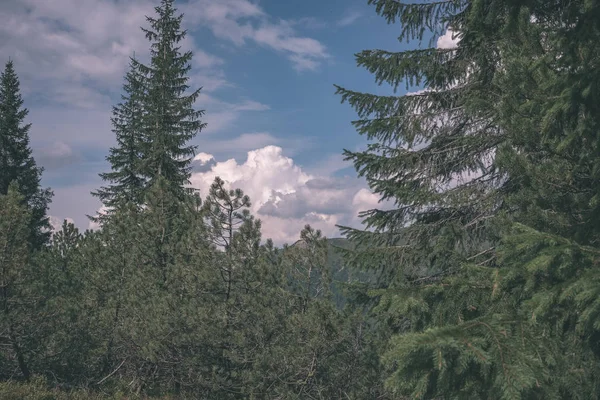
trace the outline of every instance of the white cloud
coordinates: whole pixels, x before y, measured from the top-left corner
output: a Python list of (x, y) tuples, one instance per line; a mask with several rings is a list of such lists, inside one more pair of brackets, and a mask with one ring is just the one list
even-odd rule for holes
[[(79, 158), (92, 148), (105, 155), (114, 141), (110, 123), (110, 108), (120, 92), (129, 57), (135, 52), (137, 58), (147, 62), (149, 44), (139, 26), (146, 26), (145, 15), (151, 15), (158, 0), (0, 0), (0, 63), (13, 59), (22, 84), (22, 88), (30, 113), (32, 145), (41, 165), (57, 167), (76, 160), (86, 169), (82, 182), (65, 186), (66, 177), (55, 177), (57, 183), (51, 182), (55, 193), (50, 212), (54, 216), (70, 215), (80, 227), (89, 225), (84, 215), (93, 213), (101, 204), (88, 193), (100, 185), (96, 173), (106, 169), (106, 165), (98, 166)], [(240, 46), (252, 43), (272, 50), (288, 58), (296, 70), (314, 70), (330, 57), (325, 46), (317, 40), (297, 34), (298, 21), (276, 20), (257, 4), (247, 0), (190, 0), (176, 5), (185, 14), (184, 24), (190, 31), (206, 27), (219, 39)], [(297, 200), (289, 197), (288, 201), (302, 202), (305, 191), (326, 189), (310, 189), (304, 181), (320, 177), (308, 174), (270, 145), (276, 144), (288, 148), (291, 143), (265, 132), (250, 132), (232, 139), (211, 140), (204, 151), (216, 153), (231, 149), (241, 152), (263, 147), (243, 164), (238, 164), (233, 160), (222, 162), (206, 159), (203, 172), (196, 171), (195, 178), (214, 176), (215, 172), (226, 175), (234, 184), (247, 182), (249, 193), (265, 205), (275, 191), (285, 194), (298, 191)], [(196, 106), (206, 109), (207, 134), (221, 132), (233, 125), (243, 113), (267, 111), (269, 106), (249, 99), (224, 101), (218, 98), (217, 90), (234, 84), (228, 82), (223, 67), (227, 61), (202, 49), (191, 34), (181, 46), (195, 53), (190, 83), (193, 88), (203, 86), (203, 93)], [(272, 234), (265, 235), (284, 239), (295, 238), (305, 221), (316, 220), (334, 234), (333, 223), (342, 217), (320, 211), (325, 207), (317, 207), (288, 227), (285, 219), (267, 216)], [(318, 192), (323, 199), (328, 198), (326, 192)], [(281, 224), (281, 235), (278, 231), (277, 224)]]
[(346, 224), (359, 227), (360, 222), (357, 217), (358, 212), (377, 206), (377, 197), (367, 190), (361, 182), (355, 178), (337, 178), (308, 174), (290, 158), (285, 156), (281, 147), (267, 146), (248, 152), (246, 160), (240, 164), (234, 159), (216, 162), (210, 154), (203, 154), (197, 157), (202, 166), (210, 165), (191, 175), (192, 186), (199, 189), (203, 198), (208, 192), (208, 188), (216, 176), (226, 181), (231, 188), (241, 188), (252, 200), (251, 212), (263, 221), (263, 238), (272, 238), (278, 244), (295, 242), (302, 227), (308, 223), (321, 230), (331, 238), (339, 235), (336, 224)]
[[(42, 149), (57, 140), (76, 149), (80, 146), (101, 146), (105, 151), (115, 142), (110, 123), (110, 109), (118, 98), (129, 56), (134, 55), (145, 62), (149, 55), (149, 44), (140, 28), (147, 25), (144, 15), (153, 15), (153, 8), (160, 0), (1, 0), (0, 5), (0, 63), (13, 59), (22, 84), (22, 90), (30, 111), (32, 146)], [(323, 45), (313, 39), (296, 35), (291, 22), (281, 21), (273, 22), (263, 9), (248, 0), (191, 0), (177, 3), (179, 10), (186, 13), (184, 20), (185, 28), (192, 30), (208, 26), (219, 38), (239, 44), (251, 41), (278, 51), (292, 59), (297, 69), (314, 69), (327, 54)], [(207, 111), (203, 120), (209, 124), (203, 133), (209, 134), (228, 130), (246, 112), (267, 111), (269, 106), (252, 100), (232, 101), (220, 101), (214, 92), (221, 88), (235, 86), (226, 79), (223, 67), (225, 60), (202, 49), (190, 33), (181, 45), (184, 50), (190, 49), (195, 53), (190, 78), (192, 88), (203, 87), (202, 95), (196, 106)]]
[(203, 152), (199, 152), (201, 153), (196, 154), (194, 158), (193, 157), (193, 162), (200, 163), (202, 164), (200, 165), (204, 165), (212, 160), (214, 160), (214, 156), (210, 154)]
[(460, 40), (457, 36), (458, 34), (452, 30), (453, 29), (448, 28), (444, 35), (440, 36), (437, 41), (437, 49), (453, 49), (457, 47)]
[[(97, 210), (98, 211), (94, 214), (94, 218), (97, 218), (101, 216), (106, 215), (107, 211), (109, 211), (109, 208), (103, 205)], [(101, 229), (101, 225), (98, 221), (89, 220), (88, 229), (93, 230), (97, 230)]]
[[(126, 1), (104, 0), (3, 0), (0, 4), (0, 45), (2, 57), (14, 59), (23, 85), (24, 93), (41, 97), (45, 100), (78, 108), (100, 108), (111, 102), (109, 96), (120, 92), (122, 79), (128, 64), (128, 57), (134, 55), (145, 62), (149, 55), (149, 44), (140, 28), (147, 25), (144, 15), (151, 15), (158, 0), (130, 0)], [(197, 47), (189, 34), (182, 46), (194, 52), (193, 69), (192, 84), (202, 84), (207, 92), (227, 84), (219, 67), (223, 64), (223, 60)]]

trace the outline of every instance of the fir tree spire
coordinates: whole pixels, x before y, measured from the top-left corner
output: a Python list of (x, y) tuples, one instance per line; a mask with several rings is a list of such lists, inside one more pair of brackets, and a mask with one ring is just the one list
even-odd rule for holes
[(151, 28), (143, 30), (151, 44), (151, 60), (148, 66), (140, 65), (140, 70), (147, 78), (147, 92), (144, 103), (145, 111), (145, 137), (146, 143), (142, 166), (142, 172), (150, 187), (159, 176), (166, 178), (172, 191), (179, 196), (185, 192), (184, 187), (189, 181), (191, 156), (195, 153), (196, 146), (188, 144), (205, 125), (199, 120), (205, 111), (193, 109), (194, 104), (200, 93), (200, 88), (187, 95), (190, 65), (193, 56), (191, 50), (183, 53), (178, 45), (185, 37), (187, 32), (181, 29), (183, 14), (177, 15), (173, 0), (162, 0), (160, 5), (155, 8), (158, 17), (146, 17)]
[(9, 61), (0, 77), (0, 194), (7, 194), (9, 185), (15, 180), (23, 197), (30, 210), (32, 217), (30, 225), (30, 238), (32, 245), (36, 248), (48, 242), (50, 235), (50, 227), (46, 213), (52, 194), (49, 189), (42, 189), (40, 185), (42, 169), (36, 166), (29, 143), (29, 132), (31, 125), (24, 122), (29, 110), (23, 107), (23, 101), (20, 91), (20, 83), (12, 61)]
[(179, 199), (188, 192), (185, 188), (191, 174), (190, 163), (197, 146), (188, 144), (205, 125), (199, 120), (205, 111), (193, 109), (194, 104), (200, 93), (200, 88), (188, 94), (189, 72), (191, 68), (192, 51), (182, 52), (178, 44), (185, 38), (187, 32), (181, 29), (183, 14), (177, 15), (173, 0), (163, 0), (155, 9), (157, 17), (146, 17), (150, 27), (142, 29), (151, 44), (151, 61), (147, 66), (132, 57), (125, 80), (123, 102), (114, 107), (112, 121), (117, 140), (117, 146), (111, 149), (107, 159), (111, 164), (112, 172), (101, 174), (102, 179), (111, 184), (94, 192), (109, 209), (128, 202), (140, 205), (146, 202), (146, 196), (159, 178), (163, 178), (168, 190)]

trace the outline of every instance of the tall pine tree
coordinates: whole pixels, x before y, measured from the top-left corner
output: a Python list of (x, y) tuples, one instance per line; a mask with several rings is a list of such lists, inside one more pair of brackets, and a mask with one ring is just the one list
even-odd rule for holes
[(148, 66), (132, 58), (125, 80), (123, 102), (114, 108), (112, 121), (117, 139), (117, 146), (111, 149), (107, 160), (111, 163), (112, 172), (101, 174), (102, 179), (111, 184), (94, 192), (109, 209), (130, 201), (138, 205), (145, 203), (147, 194), (161, 177), (168, 186), (168, 190), (182, 201), (184, 193), (190, 193), (185, 188), (190, 176), (190, 163), (196, 147), (188, 144), (205, 125), (200, 119), (204, 111), (194, 109), (194, 104), (200, 93), (200, 88), (188, 94), (190, 65), (193, 55), (191, 51), (182, 53), (179, 44), (185, 37), (187, 32), (181, 29), (183, 14), (177, 15), (173, 0), (163, 0), (156, 9), (157, 18), (147, 17), (150, 29), (141, 28), (151, 43), (151, 59)]
[(146, 76), (147, 92), (144, 100), (145, 116), (145, 135), (146, 145), (143, 158), (142, 173), (150, 186), (159, 178), (165, 178), (173, 192), (179, 197), (185, 192), (184, 187), (189, 181), (190, 173), (190, 163), (196, 147), (187, 143), (206, 125), (198, 119), (203, 115), (204, 110), (195, 110), (193, 106), (200, 93), (200, 88), (187, 95), (190, 65), (193, 55), (191, 51), (182, 53), (179, 44), (185, 37), (187, 32), (181, 29), (183, 14), (177, 15), (173, 0), (162, 0), (160, 5), (156, 8), (157, 18), (147, 17), (151, 28), (143, 30), (151, 44), (151, 60), (149, 65), (140, 65), (141, 72)]
[(7, 194), (9, 185), (14, 181), (18, 184), (19, 190), (30, 210), (32, 217), (29, 228), (30, 232), (29, 239), (34, 247), (38, 248), (48, 242), (50, 235), (50, 227), (46, 213), (52, 194), (49, 189), (42, 189), (40, 185), (42, 169), (36, 166), (29, 143), (29, 132), (31, 125), (24, 123), (29, 111), (23, 107), (23, 100), (20, 93), (20, 83), (12, 61), (9, 61), (0, 77), (0, 194)]

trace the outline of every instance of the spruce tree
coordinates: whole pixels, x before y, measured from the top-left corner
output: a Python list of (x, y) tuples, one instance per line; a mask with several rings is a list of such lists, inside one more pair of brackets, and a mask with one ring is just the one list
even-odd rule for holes
[(42, 169), (36, 166), (29, 143), (29, 132), (31, 125), (24, 123), (29, 111), (23, 107), (23, 100), (20, 93), (20, 83), (12, 61), (9, 61), (0, 77), (0, 194), (7, 194), (9, 185), (14, 181), (18, 184), (21, 193), (32, 214), (32, 218), (29, 225), (30, 229), (29, 241), (37, 248), (47, 243), (50, 237), (50, 227), (46, 213), (52, 194), (49, 189), (42, 189), (40, 185)]
[(111, 172), (101, 174), (102, 179), (111, 184), (92, 193), (101, 199), (103, 203), (111, 209), (129, 202), (139, 205), (145, 204), (147, 194), (159, 178), (164, 178), (170, 190), (182, 201), (183, 195), (191, 192), (184, 187), (189, 183), (191, 158), (197, 146), (188, 144), (205, 125), (200, 119), (205, 111), (194, 109), (194, 104), (200, 93), (200, 88), (188, 94), (190, 65), (193, 55), (191, 51), (183, 52), (178, 44), (185, 38), (187, 32), (181, 29), (183, 14), (177, 15), (173, 0), (164, 0), (155, 8), (157, 18), (147, 17), (150, 29), (142, 28), (151, 45), (151, 58), (148, 66), (133, 58), (125, 78), (123, 101), (113, 108), (112, 122), (118, 145), (111, 149), (107, 159), (111, 165)]
[(109, 186), (101, 188), (93, 194), (99, 198), (106, 207), (112, 209), (124, 204), (130, 203), (138, 205), (143, 204), (143, 195), (146, 182), (141, 173), (141, 165), (145, 143), (144, 128), (144, 109), (145, 83), (144, 78), (139, 71), (140, 64), (133, 58), (130, 63), (123, 88), (122, 102), (113, 108), (111, 120), (117, 143), (116, 147), (111, 148), (107, 160), (111, 165), (112, 172), (99, 174), (104, 182), (110, 182)]
[(144, 100), (145, 120), (145, 144), (141, 173), (151, 187), (160, 177), (165, 178), (173, 192), (180, 197), (185, 192), (184, 187), (189, 181), (190, 173), (190, 163), (196, 147), (188, 143), (206, 125), (198, 119), (203, 115), (204, 110), (195, 110), (193, 106), (200, 93), (200, 88), (188, 94), (190, 65), (193, 55), (191, 51), (182, 53), (179, 44), (185, 37), (187, 32), (181, 29), (183, 14), (177, 15), (173, 0), (162, 0), (160, 5), (155, 8), (158, 17), (146, 17), (151, 28), (143, 30), (147, 39), (151, 41), (151, 60), (148, 66), (140, 64), (140, 70), (146, 77), (147, 92)]
[(360, 245), (349, 261), (380, 272), (380, 285), (370, 293), (378, 299), (376, 311), (388, 325), (391, 338), (382, 357), (389, 370), (387, 385), (392, 395), (416, 398), (559, 399), (598, 398), (598, 327), (593, 322), (598, 313), (596, 270), (592, 266), (597, 260), (598, 194), (597, 91), (592, 89), (597, 81), (597, 5), (583, 1), (566, 2), (454, 1), (410, 4), (392, 0), (371, 0), (388, 22), (402, 22), (402, 39), (436, 38), (448, 27), (461, 39), (456, 49), (427, 48), (397, 53), (378, 50), (361, 52), (357, 61), (375, 74), (377, 81), (395, 86), (404, 82), (424, 84), (428, 90), (408, 96), (379, 96), (337, 89), (358, 111), (357, 129), (375, 142), (365, 152), (345, 152), (375, 191), (398, 206), (390, 211), (372, 210), (363, 214), (370, 231), (344, 229)]

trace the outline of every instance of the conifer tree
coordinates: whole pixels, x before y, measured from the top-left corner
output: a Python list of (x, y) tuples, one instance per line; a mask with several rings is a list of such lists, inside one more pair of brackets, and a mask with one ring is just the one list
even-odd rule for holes
[(145, 120), (144, 124), (146, 145), (143, 152), (142, 174), (151, 187), (157, 179), (164, 177), (172, 191), (180, 196), (185, 192), (184, 187), (188, 182), (190, 174), (190, 163), (196, 147), (188, 143), (206, 125), (199, 120), (205, 111), (192, 108), (200, 93), (201, 88), (187, 94), (190, 66), (193, 55), (191, 51), (182, 53), (178, 45), (185, 37), (187, 32), (181, 29), (182, 15), (177, 15), (173, 0), (162, 0), (160, 5), (155, 8), (158, 17), (146, 17), (151, 28), (143, 30), (147, 39), (151, 41), (151, 60), (148, 66), (140, 64), (140, 71), (146, 78), (146, 93), (144, 101)]
[(151, 44), (151, 58), (148, 66), (133, 58), (125, 78), (123, 102), (113, 108), (112, 122), (118, 145), (111, 149), (107, 159), (111, 165), (111, 172), (101, 174), (102, 179), (110, 183), (108, 187), (103, 187), (94, 193), (110, 208), (129, 202), (140, 205), (144, 203), (146, 194), (159, 178), (164, 178), (172, 192), (182, 201), (184, 193), (191, 193), (183, 187), (189, 183), (190, 163), (196, 147), (188, 143), (206, 126), (200, 119), (205, 111), (194, 109), (194, 104), (200, 93), (200, 88), (188, 94), (190, 65), (193, 55), (191, 51), (182, 53), (179, 44), (188, 33), (181, 29), (183, 14), (177, 15), (173, 0), (162, 0), (159, 6), (155, 7), (156, 17), (146, 17), (150, 27), (142, 29)]
[(38, 325), (36, 330), (39, 343), (35, 353), (36, 374), (44, 376), (55, 385), (85, 385), (91, 381), (96, 363), (94, 359), (97, 343), (93, 334), (96, 309), (87, 300), (91, 292), (86, 285), (86, 252), (93, 248), (95, 234), (88, 231), (83, 236), (71, 222), (63, 221), (62, 229), (53, 233), (51, 246), (36, 258), (34, 265), (37, 274), (34, 289), (40, 301), (38, 309)]
[[(369, 343), (371, 338), (361, 313), (338, 309), (333, 297), (328, 240), (317, 230), (307, 226), (300, 232), (300, 240), (292, 246), (285, 246), (279, 253), (279, 268), (285, 281), (281, 286), (285, 291), (274, 291), (273, 296), (277, 299), (278, 309), (283, 309), (280, 322), (282, 326), (276, 330), (265, 354), (260, 354), (268, 368), (258, 363), (255, 373), (262, 372), (264, 379), (254, 375), (254, 387), (275, 398), (297, 399), (312, 398), (384, 398), (380, 390), (379, 367), (376, 355)], [(257, 397), (262, 397), (258, 391)]]
[[(226, 301), (230, 299), (236, 266), (235, 258), (239, 251), (236, 245), (241, 243), (236, 238), (239, 234), (240, 228), (245, 224), (254, 224), (248, 209), (251, 205), (249, 197), (243, 193), (242, 189), (228, 190), (225, 187), (225, 182), (217, 176), (210, 188), (209, 193), (203, 205), (203, 210), (206, 214), (207, 224), (209, 228), (209, 237), (215, 247), (224, 250), (225, 259), (223, 265), (219, 266), (226, 287), (225, 292)], [(260, 233), (260, 224), (256, 230)]]
[(307, 311), (312, 299), (319, 298), (324, 298), (331, 301), (331, 280), (328, 259), (328, 242), (322, 235), (320, 230), (314, 230), (310, 225), (306, 225), (300, 234), (300, 240), (293, 247), (286, 249), (286, 255), (285, 259), (288, 264), (287, 269), (290, 275), (290, 289), (298, 298), (298, 308), (299, 312), (303, 313)]
[(29, 224), (30, 230), (29, 239), (36, 249), (47, 243), (50, 236), (50, 227), (46, 213), (52, 194), (50, 190), (40, 188), (42, 168), (37, 167), (29, 145), (29, 132), (31, 125), (24, 123), (29, 111), (23, 107), (23, 102), (20, 92), (20, 83), (12, 61), (8, 61), (0, 77), (0, 194), (7, 194), (10, 183), (16, 181), (19, 187), (19, 191), (23, 196), (32, 214), (32, 218)]
[(27, 303), (27, 266), (30, 256), (30, 245), (27, 240), (30, 214), (23, 203), (23, 197), (18, 193), (17, 184), (14, 182), (9, 185), (7, 194), (0, 194), (0, 242), (2, 250), (0, 254), (0, 304), (2, 316), (0, 320), (0, 358), (1, 362), (0, 376), (6, 379), (10, 376), (10, 368), (17, 367), (23, 378), (29, 379), (31, 374), (28, 357), (28, 350), (24, 344), (25, 338), (31, 333), (27, 331), (25, 307)]
[(141, 174), (141, 165), (145, 143), (143, 119), (144, 115), (144, 106), (143, 102), (145, 94), (144, 83), (144, 78), (139, 71), (139, 63), (133, 58), (130, 63), (123, 88), (122, 102), (113, 108), (111, 121), (113, 126), (113, 131), (116, 136), (117, 146), (110, 149), (107, 159), (111, 165), (112, 172), (99, 174), (103, 180), (110, 183), (108, 187), (103, 187), (93, 194), (100, 198), (104, 205), (110, 209), (128, 203), (139, 205), (143, 203), (143, 194), (146, 183)]
[(433, 40), (450, 27), (461, 41), (454, 49), (429, 48), (403, 52), (367, 51), (358, 54), (358, 62), (374, 73), (378, 82), (424, 84), (428, 90), (408, 96), (378, 96), (337, 89), (358, 111), (357, 129), (375, 142), (365, 152), (345, 152), (375, 191), (398, 206), (390, 211), (372, 210), (362, 214), (372, 231), (345, 230), (360, 246), (348, 260), (380, 272), (381, 285), (371, 293), (380, 301), (375, 311), (388, 323), (392, 337), (382, 358), (389, 369), (388, 388), (393, 395), (414, 398), (556, 399), (598, 398), (597, 328), (591, 322), (599, 309), (594, 297), (598, 290), (592, 264), (597, 261), (597, 164), (598, 92), (591, 89), (597, 79), (597, 17), (598, 7), (584, 0), (566, 3), (490, 1), (456, 1), (407, 4), (396, 0), (371, 0), (388, 22), (402, 22), (402, 38), (421, 40), (433, 30)]

